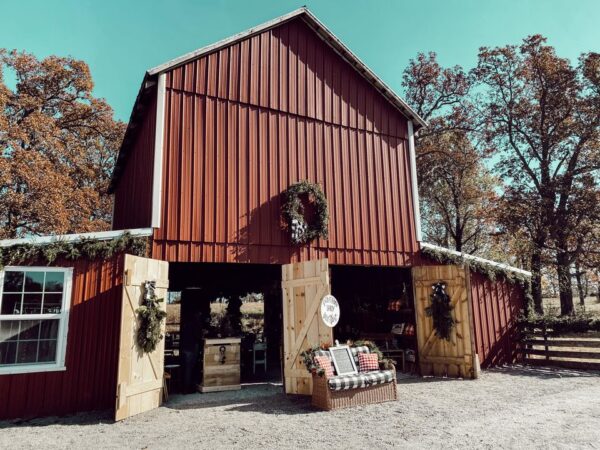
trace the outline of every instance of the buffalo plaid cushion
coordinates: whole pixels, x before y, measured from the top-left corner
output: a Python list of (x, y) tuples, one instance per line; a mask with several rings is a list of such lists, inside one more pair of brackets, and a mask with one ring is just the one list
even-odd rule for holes
[(314, 358), (315, 362), (320, 368), (324, 369), (326, 378), (330, 378), (334, 376), (334, 368), (330, 359), (326, 356), (315, 356)]
[(385, 370), (366, 373), (360, 373), (356, 375), (347, 375), (335, 376), (328, 379), (328, 384), (330, 389), (336, 391), (354, 389), (391, 382), (394, 378), (394, 374), (392, 370)]
[(358, 356), (359, 364), (359, 368), (360, 372), (364, 372), (377, 371), (379, 370), (378, 356), (374, 353), (359, 353)]
[(362, 353), (366, 354), (370, 353), (369, 347), (365, 346), (360, 346), (358, 347), (351, 347), (351, 352), (353, 356), (356, 366), (357, 364), (358, 367), (359, 363), (358, 355)]

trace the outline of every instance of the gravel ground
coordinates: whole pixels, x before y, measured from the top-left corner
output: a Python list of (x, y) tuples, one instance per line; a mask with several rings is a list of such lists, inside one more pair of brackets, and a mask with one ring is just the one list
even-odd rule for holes
[(313, 411), (307, 398), (288, 398), (281, 393), (281, 387), (273, 385), (253, 385), (236, 392), (173, 396), (169, 402), (159, 409), (113, 424), (108, 413), (82, 414), (60, 419), (55, 418), (16, 423), (0, 423), (0, 448), (188, 448), (301, 449), (328, 448), (353, 449), (398, 447), (421, 448), (600, 448), (600, 374), (585, 373), (574, 371), (509, 367), (484, 372), (478, 381), (408, 378), (399, 381), (399, 401), (333, 412)]

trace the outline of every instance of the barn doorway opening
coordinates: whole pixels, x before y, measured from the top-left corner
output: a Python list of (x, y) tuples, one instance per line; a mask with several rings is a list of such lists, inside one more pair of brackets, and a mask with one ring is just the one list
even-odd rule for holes
[(374, 267), (331, 265), (330, 269), (332, 293), (339, 302), (341, 311), (340, 320), (334, 330), (334, 338), (341, 342), (366, 340), (373, 341), (381, 349), (385, 356), (396, 361), (397, 371), (417, 372), (417, 344), (415, 312), (411, 272), (410, 268), (390, 267)]
[(264, 264), (208, 263), (171, 263), (169, 267), (170, 284), (167, 308), (167, 330), (165, 345), (165, 371), (171, 375), (170, 392), (195, 392), (199, 390), (204, 380), (206, 362), (204, 356), (206, 339), (217, 344), (215, 352), (222, 351), (223, 361), (221, 366), (215, 368), (212, 383), (227, 385), (235, 382), (234, 365), (239, 365), (239, 383), (270, 382), (281, 382), (282, 313), (281, 294), (281, 266)]

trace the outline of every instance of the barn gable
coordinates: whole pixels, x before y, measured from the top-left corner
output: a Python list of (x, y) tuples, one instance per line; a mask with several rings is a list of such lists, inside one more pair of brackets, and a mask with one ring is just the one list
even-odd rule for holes
[[(134, 217), (129, 208), (123, 215), (132, 184), (146, 194), (135, 194), (154, 209), (155, 257), (176, 261), (284, 262), (305, 257), (314, 250), (317, 256), (357, 264), (406, 265), (418, 249), (418, 209), (413, 191), (415, 176), (409, 148), (409, 115), (416, 127), (425, 123), (388, 89), (306, 10), (302, 9), (277, 21), (150, 70), (146, 81), (158, 94), (157, 110), (164, 116), (162, 142), (162, 158), (154, 158), (154, 174), (163, 173), (159, 188), (149, 185), (147, 176), (134, 183), (116, 182), (115, 228), (129, 226)], [(289, 245), (289, 238), (280, 223), (280, 195), (290, 184), (305, 179), (320, 182), (329, 201), (331, 221), (330, 239), (299, 251)], [(154, 190), (154, 199), (148, 202), (148, 190)], [(139, 145), (131, 145), (130, 149), (140, 152)], [(153, 165), (153, 160), (146, 157), (146, 165)], [(136, 126), (140, 131), (152, 127)]]

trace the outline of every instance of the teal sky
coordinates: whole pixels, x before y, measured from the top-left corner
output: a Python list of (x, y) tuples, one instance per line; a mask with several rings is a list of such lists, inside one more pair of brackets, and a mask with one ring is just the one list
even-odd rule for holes
[(405, 1), (309, 0), (294, 1), (240, 0), (235, 1), (149, 0), (48, 0), (30, 1), (0, 0), (0, 47), (25, 50), (41, 57), (49, 55), (71, 56), (85, 61), (90, 65), (95, 84), (95, 94), (108, 100), (115, 110), (117, 119), (127, 120), (145, 70), (182, 54), (254, 26), (305, 5), (352, 50), (397, 92), (401, 93), (401, 74), (409, 59), (420, 51), (436, 51), (443, 65), (460, 64), (470, 69), (476, 62), (477, 49), (482, 45), (493, 46), (518, 43), (525, 36), (537, 33), (545, 35), (560, 55), (575, 60), (581, 52), (600, 51), (600, 0), (561, 1), (555, 0), (506, 0), (500, 1), (472, 0)]

